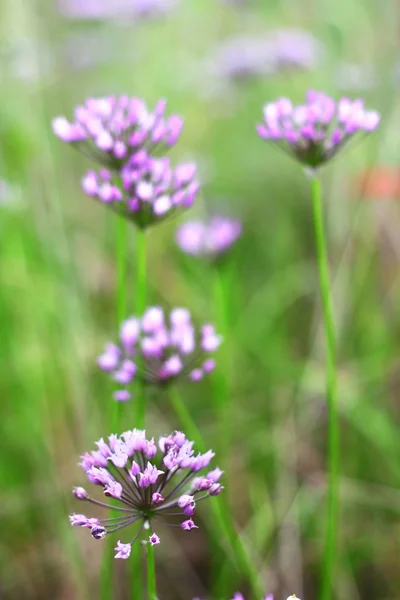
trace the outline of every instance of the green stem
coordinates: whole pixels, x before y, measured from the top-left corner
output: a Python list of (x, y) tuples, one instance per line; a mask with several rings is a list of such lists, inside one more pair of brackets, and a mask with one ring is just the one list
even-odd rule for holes
[[(136, 291), (135, 305), (136, 315), (141, 318), (146, 306), (147, 289), (146, 270), (146, 230), (137, 230), (137, 268)], [(135, 427), (139, 428), (143, 428), (145, 425), (146, 398), (144, 386), (140, 386), (135, 403)]]
[(320, 289), (325, 333), (326, 371), (326, 390), (328, 417), (328, 499), (325, 546), (322, 585), (320, 596), (321, 600), (330, 600), (332, 595), (336, 550), (339, 509), (339, 480), (340, 458), (339, 435), (339, 417), (337, 387), (336, 347), (335, 334), (335, 328), (329, 276), (329, 265), (327, 253), (327, 246), (324, 228), (321, 182), (315, 174), (311, 180), (314, 224), (318, 264)]
[(217, 265), (214, 265), (214, 304), (216, 327), (217, 332), (223, 336), (223, 342), (218, 353), (218, 365), (213, 375), (214, 393), (214, 399), (218, 413), (216, 416), (222, 424), (219, 452), (220, 460), (226, 461), (230, 455), (230, 446), (232, 415), (231, 396), (229, 386), (230, 377), (229, 336), (229, 282), (226, 278), (227, 272)]
[(151, 543), (147, 543), (147, 594), (148, 600), (157, 600), (156, 583), (155, 561), (154, 558), (154, 551), (153, 547)]
[[(146, 253), (146, 231), (138, 229), (136, 233), (136, 277), (135, 300), (134, 304), (136, 317), (141, 317), (146, 307), (147, 290)], [(142, 597), (142, 572), (141, 563), (142, 557), (140, 544), (134, 544), (129, 565), (131, 589), (131, 598), (134, 600)], [(137, 393), (135, 398), (133, 426), (140, 429), (145, 428), (145, 417), (146, 405), (145, 386), (141, 384), (137, 384)], [(138, 368), (141, 368), (139, 363)]]
[[(116, 218), (116, 260), (117, 266), (116, 289), (116, 329), (119, 330), (121, 323), (126, 316), (127, 302), (127, 240), (128, 224), (126, 220), (122, 218)], [(101, 571), (100, 572), (100, 600), (109, 600), (113, 595), (113, 577), (114, 551), (115, 541), (113, 536), (107, 536), (105, 540), (105, 546), (103, 554)], [(112, 431), (119, 432), (120, 428), (121, 414), (121, 403), (110, 400), (110, 417), (108, 421)], [(113, 516), (113, 512), (110, 508), (110, 516)]]
[[(262, 597), (263, 593), (263, 585), (260, 576), (252, 558), (247, 548), (242, 539), (238, 534), (232, 518), (232, 512), (227, 498), (223, 492), (220, 496), (214, 498), (210, 498), (210, 507), (212, 523), (209, 531), (212, 538), (212, 544), (221, 545), (221, 540), (226, 539), (237, 563), (239, 570), (248, 576), (255, 597)], [(205, 452), (206, 446), (197, 425), (176, 388), (172, 386), (169, 392), (169, 400), (183, 427), (188, 437), (195, 441), (197, 447), (200, 452)]]
[(207, 450), (202, 438), (201, 434), (186, 405), (182, 399), (175, 385), (172, 385), (169, 391), (169, 400), (179, 420), (182, 425), (186, 435), (193, 441), (194, 441), (198, 450), (203, 453)]

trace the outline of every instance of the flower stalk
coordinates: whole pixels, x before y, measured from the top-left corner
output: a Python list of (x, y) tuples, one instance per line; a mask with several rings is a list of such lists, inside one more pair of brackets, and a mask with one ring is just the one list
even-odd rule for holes
[(320, 289), (325, 336), (326, 384), (326, 396), (328, 415), (328, 498), (322, 584), (320, 596), (321, 600), (330, 600), (332, 593), (336, 552), (339, 510), (340, 439), (339, 424), (339, 413), (337, 387), (337, 374), (335, 329), (329, 273), (329, 267), (326, 238), (324, 228), (321, 182), (318, 174), (314, 173), (311, 177), (311, 185), (313, 208), (313, 216), (317, 254)]

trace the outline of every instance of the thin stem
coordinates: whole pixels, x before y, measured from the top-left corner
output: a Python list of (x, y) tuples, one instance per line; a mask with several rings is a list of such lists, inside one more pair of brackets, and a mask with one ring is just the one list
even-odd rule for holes
[[(118, 332), (121, 321), (125, 318), (126, 314), (127, 263), (126, 259), (127, 251), (127, 228), (128, 224), (124, 218), (116, 218), (116, 251), (117, 273), (116, 306), (116, 326)], [(107, 536), (105, 549), (103, 554), (100, 581), (100, 600), (109, 600), (113, 595), (113, 576), (114, 554), (114, 540)], [(120, 427), (121, 413), (121, 403), (110, 400), (110, 417), (108, 421), (113, 431), (119, 431)]]
[[(146, 270), (146, 232), (143, 230), (137, 230), (137, 272), (136, 287), (135, 310), (138, 317), (142, 316), (146, 306), (147, 291)], [(143, 428), (145, 423), (146, 397), (145, 392), (145, 385), (139, 384), (140, 386), (136, 400), (135, 421), (135, 427), (139, 428)]]
[[(232, 512), (225, 497), (221, 493), (221, 496), (210, 498), (210, 507), (212, 518), (212, 526), (210, 529), (210, 534), (213, 538), (213, 543), (220, 544), (222, 538), (228, 539), (230, 546), (234, 553), (237, 562), (242, 572), (248, 576), (255, 597), (261, 597), (263, 593), (263, 585), (259, 573), (247, 548), (244, 544), (240, 536), (238, 536), (232, 517)], [(196, 446), (200, 452), (205, 452), (206, 447), (201, 435), (194, 420), (179, 394), (178, 390), (173, 385), (169, 392), (169, 399), (185, 430), (189, 437), (196, 442)]]
[[(137, 229), (136, 234), (137, 245), (136, 248), (136, 268), (135, 311), (137, 317), (141, 317), (146, 307), (147, 294), (146, 265), (146, 231)], [(141, 545), (133, 546), (132, 554), (129, 566), (131, 589), (131, 598), (136, 599), (142, 597), (142, 592)], [(138, 382), (138, 386), (137, 395), (135, 399), (134, 418), (134, 426), (140, 429), (145, 427), (146, 395), (146, 387), (143, 382)], [(139, 369), (144, 365), (138, 364)]]
[(327, 253), (327, 246), (324, 228), (321, 183), (317, 175), (313, 175), (311, 179), (314, 224), (319, 275), (319, 279), (325, 335), (326, 367), (326, 391), (328, 418), (328, 497), (324, 559), (322, 585), (320, 596), (321, 600), (330, 600), (332, 593), (336, 550), (339, 508), (339, 480), (340, 458), (339, 435), (339, 416), (337, 390), (337, 377), (335, 328), (329, 276), (329, 265)]
[(147, 544), (147, 581), (148, 585), (147, 589), (148, 595), (148, 600), (157, 600), (156, 583), (155, 565), (154, 554), (154, 550), (152, 545), (149, 541)]
[(196, 448), (198, 450), (202, 453), (206, 451), (205, 445), (200, 432), (185, 403), (182, 399), (175, 385), (172, 385), (169, 390), (169, 400), (187, 436), (195, 442)]
[(226, 460), (230, 455), (230, 449), (232, 414), (231, 396), (228, 382), (231, 380), (229, 349), (229, 309), (230, 311), (229, 300), (232, 295), (229, 290), (229, 281), (227, 278), (228, 273), (222, 265), (214, 265), (214, 305), (216, 325), (217, 332), (223, 336), (223, 341), (218, 354), (218, 365), (213, 375), (214, 391), (214, 399), (218, 414), (216, 416), (222, 424), (222, 429), (220, 439), (220, 447), (217, 449), (220, 457), (226, 464)]

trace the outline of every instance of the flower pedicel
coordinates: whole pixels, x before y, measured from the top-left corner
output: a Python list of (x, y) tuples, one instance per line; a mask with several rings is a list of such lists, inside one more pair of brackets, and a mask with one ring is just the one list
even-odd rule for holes
[(196, 503), (211, 496), (219, 495), (223, 488), (219, 482), (222, 472), (218, 467), (203, 476), (198, 475), (200, 471), (207, 468), (215, 454), (210, 450), (203, 454), (194, 455), (193, 444), (182, 432), (176, 432), (166, 437), (159, 437), (158, 447), (153, 439), (146, 439), (145, 431), (135, 429), (123, 433), (119, 436), (112, 434), (106, 443), (102, 438), (96, 443), (98, 450), (83, 454), (81, 464), (90, 482), (102, 488), (104, 495), (118, 500), (118, 506), (112, 506), (93, 499), (83, 487), (75, 487), (73, 493), (77, 499), (118, 511), (121, 516), (106, 519), (90, 518), (82, 514), (74, 514), (70, 516), (71, 524), (89, 529), (94, 539), (100, 539), (123, 528), (139, 523), (139, 527), (129, 543), (117, 542), (115, 558), (128, 559), (132, 544), (139, 538), (143, 531), (149, 531), (148, 542), (153, 545), (161, 543), (153, 528), (153, 522), (163, 522), (169, 525), (178, 526), (187, 531), (198, 528), (193, 519), (196, 509)]

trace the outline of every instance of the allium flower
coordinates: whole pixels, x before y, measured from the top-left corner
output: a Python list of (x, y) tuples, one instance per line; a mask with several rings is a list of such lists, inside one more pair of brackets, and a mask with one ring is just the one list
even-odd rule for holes
[(122, 433), (119, 437), (113, 434), (109, 436), (107, 442), (101, 439), (96, 443), (97, 449), (81, 456), (81, 465), (91, 483), (101, 487), (105, 496), (112, 497), (119, 501), (112, 506), (92, 498), (82, 487), (74, 488), (73, 493), (77, 499), (104, 507), (109, 507), (119, 512), (121, 516), (103, 519), (89, 518), (82, 514), (74, 514), (70, 516), (71, 524), (89, 529), (94, 539), (100, 539), (123, 528), (139, 523), (134, 536), (129, 543), (117, 542), (115, 558), (128, 559), (130, 554), (132, 544), (143, 532), (149, 530), (148, 543), (155, 545), (160, 543), (160, 539), (153, 529), (154, 522), (162, 522), (188, 531), (197, 527), (193, 520), (197, 503), (206, 498), (219, 494), (223, 488), (219, 481), (223, 472), (216, 468), (205, 476), (198, 475), (201, 470), (207, 469), (214, 455), (212, 451), (195, 455), (193, 448), (194, 443), (188, 440), (182, 432), (176, 432), (166, 437), (160, 437), (156, 446), (154, 439), (146, 439), (145, 431), (136, 429)]
[(59, 0), (58, 4), (60, 12), (65, 16), (72, 19), (90, 19), (103, 20), (112, 18), (131, 17), (149, 17), (158, 16), (168, 11), (176, 3), (172, 0)]
[(146, 155), (162, 151), (174, 145), (177, 141), (181, 133), (183, 122), (179, 116), (173, 115), (168, 118), (164, 117), (166, 101), (161, 99), (157, 104), (153, 112), (149, 111), (144, 101), (139, 98), (124, 95), (117, 97), (89, 98), (84, 105), (77, 106), (75, 110), (75, 119), (72, 123), (62, 116), (56, 117), (52, 123), (53, 131), (62, 141), (76, 145), (92, 158), (109, 169), (119, 171), (126, 162), (140, 150), (146, 150)]
[(274, 73), (274, 65), (265, 39), (241, 35), (224, 41), (221, 46), (217, 49), (217, 55), (213, 58), (212, 63), (213, 71), (216, 64), (216, 75), (229, 79), (246, 79)]
[(276, 74), (285, 69), (311, 69), (315, 67), (324, 55), (321, 43), (313, 36), (309, 32), (297, 29), (282, 29), (271, 31), (263, 36), (239, 36), (229, 39), (222, 44), (217, 51), (217, 56), (213, 60), (213, 64), (217, 65), (217, 74), (229, 79), (244, 79)]
[(257, 124), (257, 132), (261, 138), (277, 145), (290, 154), (301, 163), (312, 169), (317, 168), (336, 155), (341, 148), (357, 133), (370, 133), (376, 129), (380, 121), (380, 114), (375, 111), (367, 111), (364, 107), (363, 101), (359, 99), (353, 101), (345, 97), (336, 102), (324, 93), (312, 90), (307, 93), (305, 105), (294, 106), (288, 98), (281, 98), (264, 106), (264, 124)]
[(310, 33), (300, 29), (288, 28), (270, 32), (266, 39), (269, 51), (270, 57), (274, 67), (274, 71), (278, 72), (284, 69), (304, 69), (311, 70), (317, 66), (324, 54), (324, 50), (320, 42)]
[(183, 224), (176, 230), (176, 242), (183, 252), (194, 255), (205, 255), (214, 257), (227, 251), (241, 235), (242, 229), (240, 221), (221, 216), (215, 216), (207, 223), (199, 221), (191, 221)]
[[(141, 318), (132, 317), (123, 322), (120, 329), (120, 344), (107, 343), (104, 351), (98, 358), (98, 367), (111, 374), (114, 380), (122, 386), (126, 386), (139, 377), (145, 383), (163, 386), (178, 378), (187, 376), (194, 381), (198, 381), (215, 367), (215, 362), (210, 355), (218, 348), (222, 341), (221, 336), (217, 335), (213, 326), (209, 324), (203, 325), (198, 331), (193, 325), (189, 310), (178, 308), (171, 310), (167, 323), (163, 309), (159, 307), (150, 307)], [(127, 396), (121, 399), (120, 394), (127, 391), (123, 389), (116, 392), (115, 400), (128, 400)]]
[(95, 197), (105, 204), (109, 204), (115, 211), (132, 220), (141, 228), (145, 228), (163, 220), (180, 210), (190, 207), (193, 203), (199, 189), (199, 183), (195, 180), (196, 166), (192, 163), (180, 164), (175, 169), (171, 168), (169, 158), (152, 158), (146, 150), (142, 149), (134, 154), (121, 169), (118, 179), (114, 180), (111, 171), (102, 168), (98, 173), (90, 170), (83, 179), (82, 184), (84, 192), (91, 197)]

